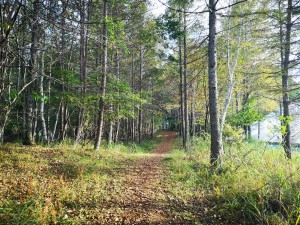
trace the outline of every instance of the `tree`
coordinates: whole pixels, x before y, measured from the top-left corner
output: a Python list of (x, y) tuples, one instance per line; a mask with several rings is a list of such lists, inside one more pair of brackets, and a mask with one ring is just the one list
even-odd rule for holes
[[(85, 0), (80, 0), (78, 8), (79, 8), (80, 20), (80, 70), (81, 90), (81, 99), (84, 100), (86, 96), (87, 88), (87, 72), (88, 48), (87, 50), (88, 44), (88, 36), (86, 24), (86, 17), (88, 17), (88, 12), (89, 2), (85, 2)], [(82, 131), (84, 122), (84, 118), (85, 110), (83, 104), (79, 107), (78, 118), (78, 120), (76, 136), (76, 142), (80, 141), (82, 135)]]
[(227, 25), (227, 45), (226, 60), (228, 75), (228, 85), (224, 106), (222, 112), (220, 123), (221, 134), (222, 136), (222, 131), (224, 127), (225, 121), (227, 114), (228, 107), (232, 97), (232, 93), (234, 88), (234, 84), (233, 80), (236, 67), (237, 67), (241, 45), (242, 32), (243, 26), (242, 21), (238, 21), (240, 22), (238, 36), (237, 35), (238, 43), (236, 49), (235, 48), (236, 53), (233, 59), (233, 62), (231, 62), (232, 55), (230, 43), (231, 35), (231, 19), (229, 15)]
[(40, 33), (40, 0), (35, 0), (32, 5), (33, 9), (31, 16), (32, 16), (31, 29), (31, 39), (30, 56), (28, 76), (28, 82), (31, 82), (26, 91), (25, 102), (25, 130), (23, 143), (27, 145), (31, 145), (35, 142), (34, 138), (35, 134), (34, 119), (35, 121), (35, 105), (36, 103), (34, 98), (34, 94), (36, 91), (36, 84), (35, 80), (37, 79), (38, 67), (38, 45)]
[(180, 115), (181, 122), (180, 123), (180, 134), (182, 135), (183, 147), (186, 151), (189, 147), (190, 132), (189, 131), (190, 126), (189, 123), (188, 89), (190, 85), (188, 83), (188, 68), (187, 64), (188, 52), (187, 41), (188, 33), (187, 14), (186, 12), (188, 7), (192, 5), (193, 1), (187, 0), (173, 0), (169, 1), (171, 5), (179, 9), (173, 9), (168, 10), (163, 19), (165, 20), (164, 27), (171, 39), (175, 39), (177, 41), (178, 49), (178, 61), (179, 77)]
[(283, 116), (282, 125), (285, 127), (283, 135), (283, 144), (284, 150), (288, 159), (291, 159), (291, 142), (290, 138), (291, 136), (290, 121), (289, 117), (290, 117), (289, 107), (290, 101), (289, 102), (288, 84), (289, 70), (290, 62), (291, 40), (292, 17), (292, 10), (293, 6), (292, 4), (292, 0), (288, 0), (287, 10), (286, 25), (285, 41), (282, 43), (284, 47), (282, 50), (283, 52), (282, 73), (282, 82), (283, 104)]
[(106, 93), (106, 89), (107, 69), (107, 47), (108, 43), (107, 34), (107, 0), (103, 0), (103, 18), (102, 23), (103, 21), (102, 34), (102, 63), (101, 68), (102, 66), (101, 77), (100, 92), (99, 105), (98, 120), (97, 125), (96, 136), (95, 145), (94, 147), (96, 150), (100, 148), (101, 141), (103, 129), (104, 121), (104, 114), (105, 110), (104, 105), (104, 98)]
[(4, 3), (0, 2), (0, 66), (0, 146), (3, 142), (4, 138), (4, 131), (6, 126), (9, 119), (10, 114), (13, 107), (16, 103), (19, 96), (25, 89), (29, 84), (24, 86), (22, 89), (18, 90), (13, 89), (12, 81), (9, 70), (13, 64), (15, 60), (14, 54), (16, 55), (14, 51), (10, 45), (12, 32), (19, 18), (20, 12), (22, 5), (22, 1), (13, 1), (13, 3), (9, 2)]
[(217, 0), (209, 0), (209, 34), (208, 57), (208, 65), (209, 87), (209, 105), (210, 115), (211, 137), (211, 155), (210, 159), (211, 163), (214, 167), (222, 166), (221, 150), (222, 148), (222, 140), (220, 128), (219, 114), (218, 107), (218, 87), (216, 65), (216, 10), (216, 6)]

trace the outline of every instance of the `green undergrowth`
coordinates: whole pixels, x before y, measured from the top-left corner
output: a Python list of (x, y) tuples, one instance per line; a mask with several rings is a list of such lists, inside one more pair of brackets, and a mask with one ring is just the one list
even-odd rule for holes
[[(173, 151), (170, 157), (165, 160), (165, 164), (170, 171), (169, 182), (169, 188), (172, 195), (185, 204), (185, 211), (189, 211), (189, 217), (200, 221), (205, 224), (268, 224), (272, 225), (291, 224), (300, 224), (300, 157), (299, 152), (293, 152), (293, 160), (287, 160), (284, 155), (283, 150), (279, 147), (270, 149), (266, 144), (259, 142), (244, 143), (237, 145), (225, 145), (225, 154), (223, 157), (223, 169), (216, 171), (209, 166), (210, 147), (209, 143), (201, 139), (194, 139), (193, 147), (189, 152), (185, 152), (179, 149)], [(178, 214), (182, 213), (183, 209), (179, 207)]]
[(159, 137), (152, 140), (145, 141), (138, 145), (133, 143), (125, 144), (120, 144), (109, 147), (104, 147), (97, 151), (93, 151), (92, 146), (74, 146), (67, 143), (60, 144), (49, 148), (39, 146), (29, 147), (13, 144), (4, 145), (0, 147), (0, 224), (31, 224), (92, 224), (105, 220), (103, 211), (110, 202), (118, 201), (122, 196), (121, 186), (126, 174), (126, 169), (137, 157), (141, 157), (150, 152), (161, 138)]

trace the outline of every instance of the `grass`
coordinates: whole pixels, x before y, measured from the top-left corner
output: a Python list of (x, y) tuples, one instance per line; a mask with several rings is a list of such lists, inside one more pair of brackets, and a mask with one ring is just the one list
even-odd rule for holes
[[(126, 199), (123, 186), (127, 170), (137, 158), (146, 156), (163, 137), (158, 134), (157, 139), (143, 142), (139, 145), (132, 143), (103, 147), (97, 151), (92, 150), (92, 146), (79, 146), (75, 147), (67, 143), (56, 145), (48, 148), (39, 146), (27, 147), (15, 144), (8, 144), (0, 147), (0, 224), (96, 224), (102, 221), (104, 225), (107, 217), (111, 216), (110, 210), (117, 211), (121, 208), (113, 208), (116, 202)], [(168, 170), (164, 185), (171, 213), (193, 224), (266, 224), (271, 225), (300, 224), (300, 152), (294, 152), (292, 160), (287, 161), (284, 156), (283, 150), (279, 148), (268, 148), (265, 144), (254, 141), (237, 145), (226, 145), (225, 150), (223, 171), (214, 171), (209, 164), (209, 143), (201, 139), (194, 139), (192, 148), (188, 153), (176, 148), (163, 162)], [(175, 146), (180, 146), (179, 139)]]
[[(298, 152), (293, 153), (293, 160), (286, 160), (282, 149), (274, 149), (270, 150), (265, 144), (257, 142), (245, 143), (238, 146), (225, 146), (226, 153), (223, 158), (224, 163), (222, 173), (213, 170), (208, 163), (209, 159), (210, 147), (208, 143), (201, 139), (195, 139), (193, 149), (187, 153), (180, 150), (174, 150), (170, 158), (164, 162), (170, 171), (169, 182), (170, 193), (184, 203), (190, 213), (189, 217), (206, 224), (210, 224), (214, 223), (219, 224), (268, 224), (272, 225), (289, 224), (300, 224), (300, 156)], [(183, 210), (178, 210), (178, 214), (182, 214)]]
[(77, 146), (76, 148), (66, 143), (53, 146), (50, 148), (38, 146), (32, 147), (26, 147), (14, 144), (8, 144), (0, 147), (0, 224), (29, 224), (84, 224), (88, 223), (92, 224), (101, 221), (105, 221), (104, 205), (122, 198), (121, 186), (126, 174), (122, 173), (136, 158), (143, 156), (155, 146), (159, 138), (154, 139), (156, 140), (145, 141), (138, 145), (132, 143), (126, 144), (120, 144), (109, 147), (105, 147), (97, 151), (92, 150), (92, 146)]

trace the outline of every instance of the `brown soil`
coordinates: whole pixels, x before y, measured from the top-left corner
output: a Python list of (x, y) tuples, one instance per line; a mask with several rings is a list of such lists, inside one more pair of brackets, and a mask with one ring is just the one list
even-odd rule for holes
[(122, 186), (122, 196), (126, 196), (117, 202), (111, 202), (110, 208), (107, 208), (106, 215), (106, 224), (190, 224), (190, 222), (186, 221), (185, 222), (180, 218), (173, 214), (168, 198), (167, 188), (164, 187), (164, 179), (166, 175), (166, 171), (163, 169), (162, 160), (167, 157), (169, 151), (171, 150), (176, 134), (172, 132), (165, 132), (161, 134), (164, 135), (165, 140), (161, 142), (153, 152), (146, 157), (136, 160), (134, 164), (124, 171), (126, 175), (126, 179)]

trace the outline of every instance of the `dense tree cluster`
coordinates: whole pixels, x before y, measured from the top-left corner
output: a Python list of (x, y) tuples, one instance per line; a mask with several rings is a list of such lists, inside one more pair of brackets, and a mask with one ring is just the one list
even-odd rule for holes
[[(163, 18), (165, 27), (169, 34), (169, 38), (177, 41), (177, 53), (171, 58), (172, 62), (176, 61), (179, 66), (179, 75), (180, 96), (178, 109), (173, 108), (173, 115), (182, 118), (177, 120), (178, 129), (182, 132), (183, 140), (183, 146), (188, 149), (189, 136), (193, 136), (201, 130), (211, 134), (211, 163), (222, 165), (221, 155), (224, 151), (222, 136), (223, 131), (227, 133), (228, 126), (242, 127), (247, 138), (251, 138), (251, 125), (262, 120), (264, 116), (274, 110), (283, 108), (281, 118), (282, 142), (287, 158), (291, 158), (290, 127), (291, 116), (289, 110), (289, 104), (295, 99), (290, 99), (289, 95), (297, 95), (297, 66), (299, 51), (297, 44), (298, 15), (299, 1), (227, 1), (222, 2), (210, 0), (208, 4), (191, 1), (168, 1), (167, 12)], [(294, 86), (293, 90), (290, 86)]]
[(163, 84), (162, 73), (156, 58), (156, 48), (159, 38), (157, 34), (154, 19), (148, 12), (147, 3), (139, 0), (111, 1), (93, 1), (89, 0), (71, 1), (46, 1), (42, 0), (30, 1), (10, 1), (1, 1), (1, 73), (1, 95), (0, 134), (1, 142), (19, 139), (25, 144), (31, 145), (35, 143), (47, 143), (69, 139), (73, 140), (77, 143), (84, 141), (96, 140), (95, 148), (99, 148), (102, 136), (106, 138), (109, 144), (120, 139), (134, 140), (139, 141), (144, 137), (153, 135), (158, 116), (162, 113), (162, 108), (159, 104)]

